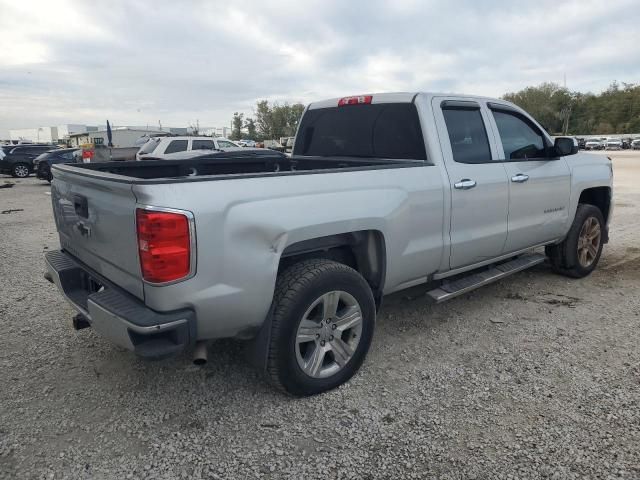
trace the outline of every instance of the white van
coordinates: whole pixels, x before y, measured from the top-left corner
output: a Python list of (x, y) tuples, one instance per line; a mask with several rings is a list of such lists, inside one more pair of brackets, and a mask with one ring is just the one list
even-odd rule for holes
[(232, 151), (243, 147), (230, 140), (222, 137), (188, 136), (174, 136), (172, 137), (151, 137), (140, 149), (136, 155), (136, 160), (143, 160), (147, 157), (169, 159), (171, 154), (182, 152), (201, 151), (203, 155), (212, 150), (221, 151)]

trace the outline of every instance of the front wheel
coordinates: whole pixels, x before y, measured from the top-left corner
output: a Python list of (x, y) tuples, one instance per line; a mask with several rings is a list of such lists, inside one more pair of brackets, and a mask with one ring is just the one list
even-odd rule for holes
[(590, 274), (596, 267), (601, 255), (603, 246), (605, 222), (601, 211), (597, 207), (587, 204), (579, 204), (576, 213), (573, 223), (564, 241), (558, 245), (547, 247), (546, 252), (550, 259), (553, 267), (558, 273), (575, 278), (581, 278)]
[(322, 259), (312, 259), (295, 264), (279, 275), (274, 298), (267, 370), (270, 378), (276, 385), (292, 395), (305, 396), (320, 393), (334, 388), (349, 380), (359, 369), (369, 349), (374, 331), (376, 311), (373, 295), (368, 284), (358, 272), (344, 264)]
[(16, 163), (12, 168), (12, 169), (11, 173), (13, 177), (20, 178), (25, 178), (29, 176), (30, 172), (29, 166), (27, 164), (21, 163)]

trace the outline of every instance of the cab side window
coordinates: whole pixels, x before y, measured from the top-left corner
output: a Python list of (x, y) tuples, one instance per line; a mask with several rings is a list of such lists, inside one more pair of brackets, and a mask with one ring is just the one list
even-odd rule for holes
[(481, 113), (479, 108), (447, 108), (443, 107), (443, 113), (455, 162), (464, 163), (488, 163), (492, 161), (491, 153), (487, 135)]
[(505, 159), (510, 160), (517, 160), (538, 159), (547, 157), (547, 151), (542, 133), (531, 122), (527, 121), (519, 115), (503, 111), (494, 110), (493, 114), (498, 130), (504, 150)]
[(188, 142), (187, 140), (174, 140), (169, 143), (164, 153), (166, 154), (185, 151), (187, 150), (187, 146)]

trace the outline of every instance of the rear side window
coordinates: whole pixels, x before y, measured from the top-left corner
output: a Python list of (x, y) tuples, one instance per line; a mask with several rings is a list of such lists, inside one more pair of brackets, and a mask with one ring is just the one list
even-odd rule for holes
[(426, 152), (418, 115), (415, 105), (408, 103), (371, 104), (353, 105), (309, 110), (303, 115), (293, 153), (294, 155), (374, 158), (426, 160)]
[(503, 147), (505, 159), (521, 159), (525, 160), (531, 158), (546, 158), (546, 149), (542, 134), (531, 124), (515, 114), (499, 111), (493, 111), (494, 116)]
[(169, 143), (164, 153), (166, 154), (185, 151), (187, 150), (187, 146), (188, 142), (187, 140), (174, 140)]
[(210, 140), (193, 140), (192, 143), (192, 150), (205, 149), (215, 149), (214, 141)]
[(443, 112), (453, 155), (454, 162), (465, 163), (487, 163), (492, 161), (490, 149), (487, 135), (483, 120), (479, 109), (464, 109), (444, 108)]

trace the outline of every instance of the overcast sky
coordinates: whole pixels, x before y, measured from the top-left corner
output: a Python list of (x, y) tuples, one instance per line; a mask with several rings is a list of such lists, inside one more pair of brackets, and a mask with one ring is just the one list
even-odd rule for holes
[(104, 124), (107, 118), (116, 124), (183, 126), (199, 121), (201, 126), (228, 126), (234, 110), (251, 114), (254, 103), (260, 99), (306, 103), (314, 99), (370, 92), (416, 90), (458, 92), (497, 96), (548, 80), (562, 83), (565, 74), (569, 89), (599, 92), (614, 80), (634, 83), (640, 81), (640, 10), (637, 0), (589, 1), (446, 0), (332, 1), (327, 0), (191, 2), (183, 1), (59, 1), (0, 0), (0, 138), (7, 138), (7, 129), (73, 123)]

